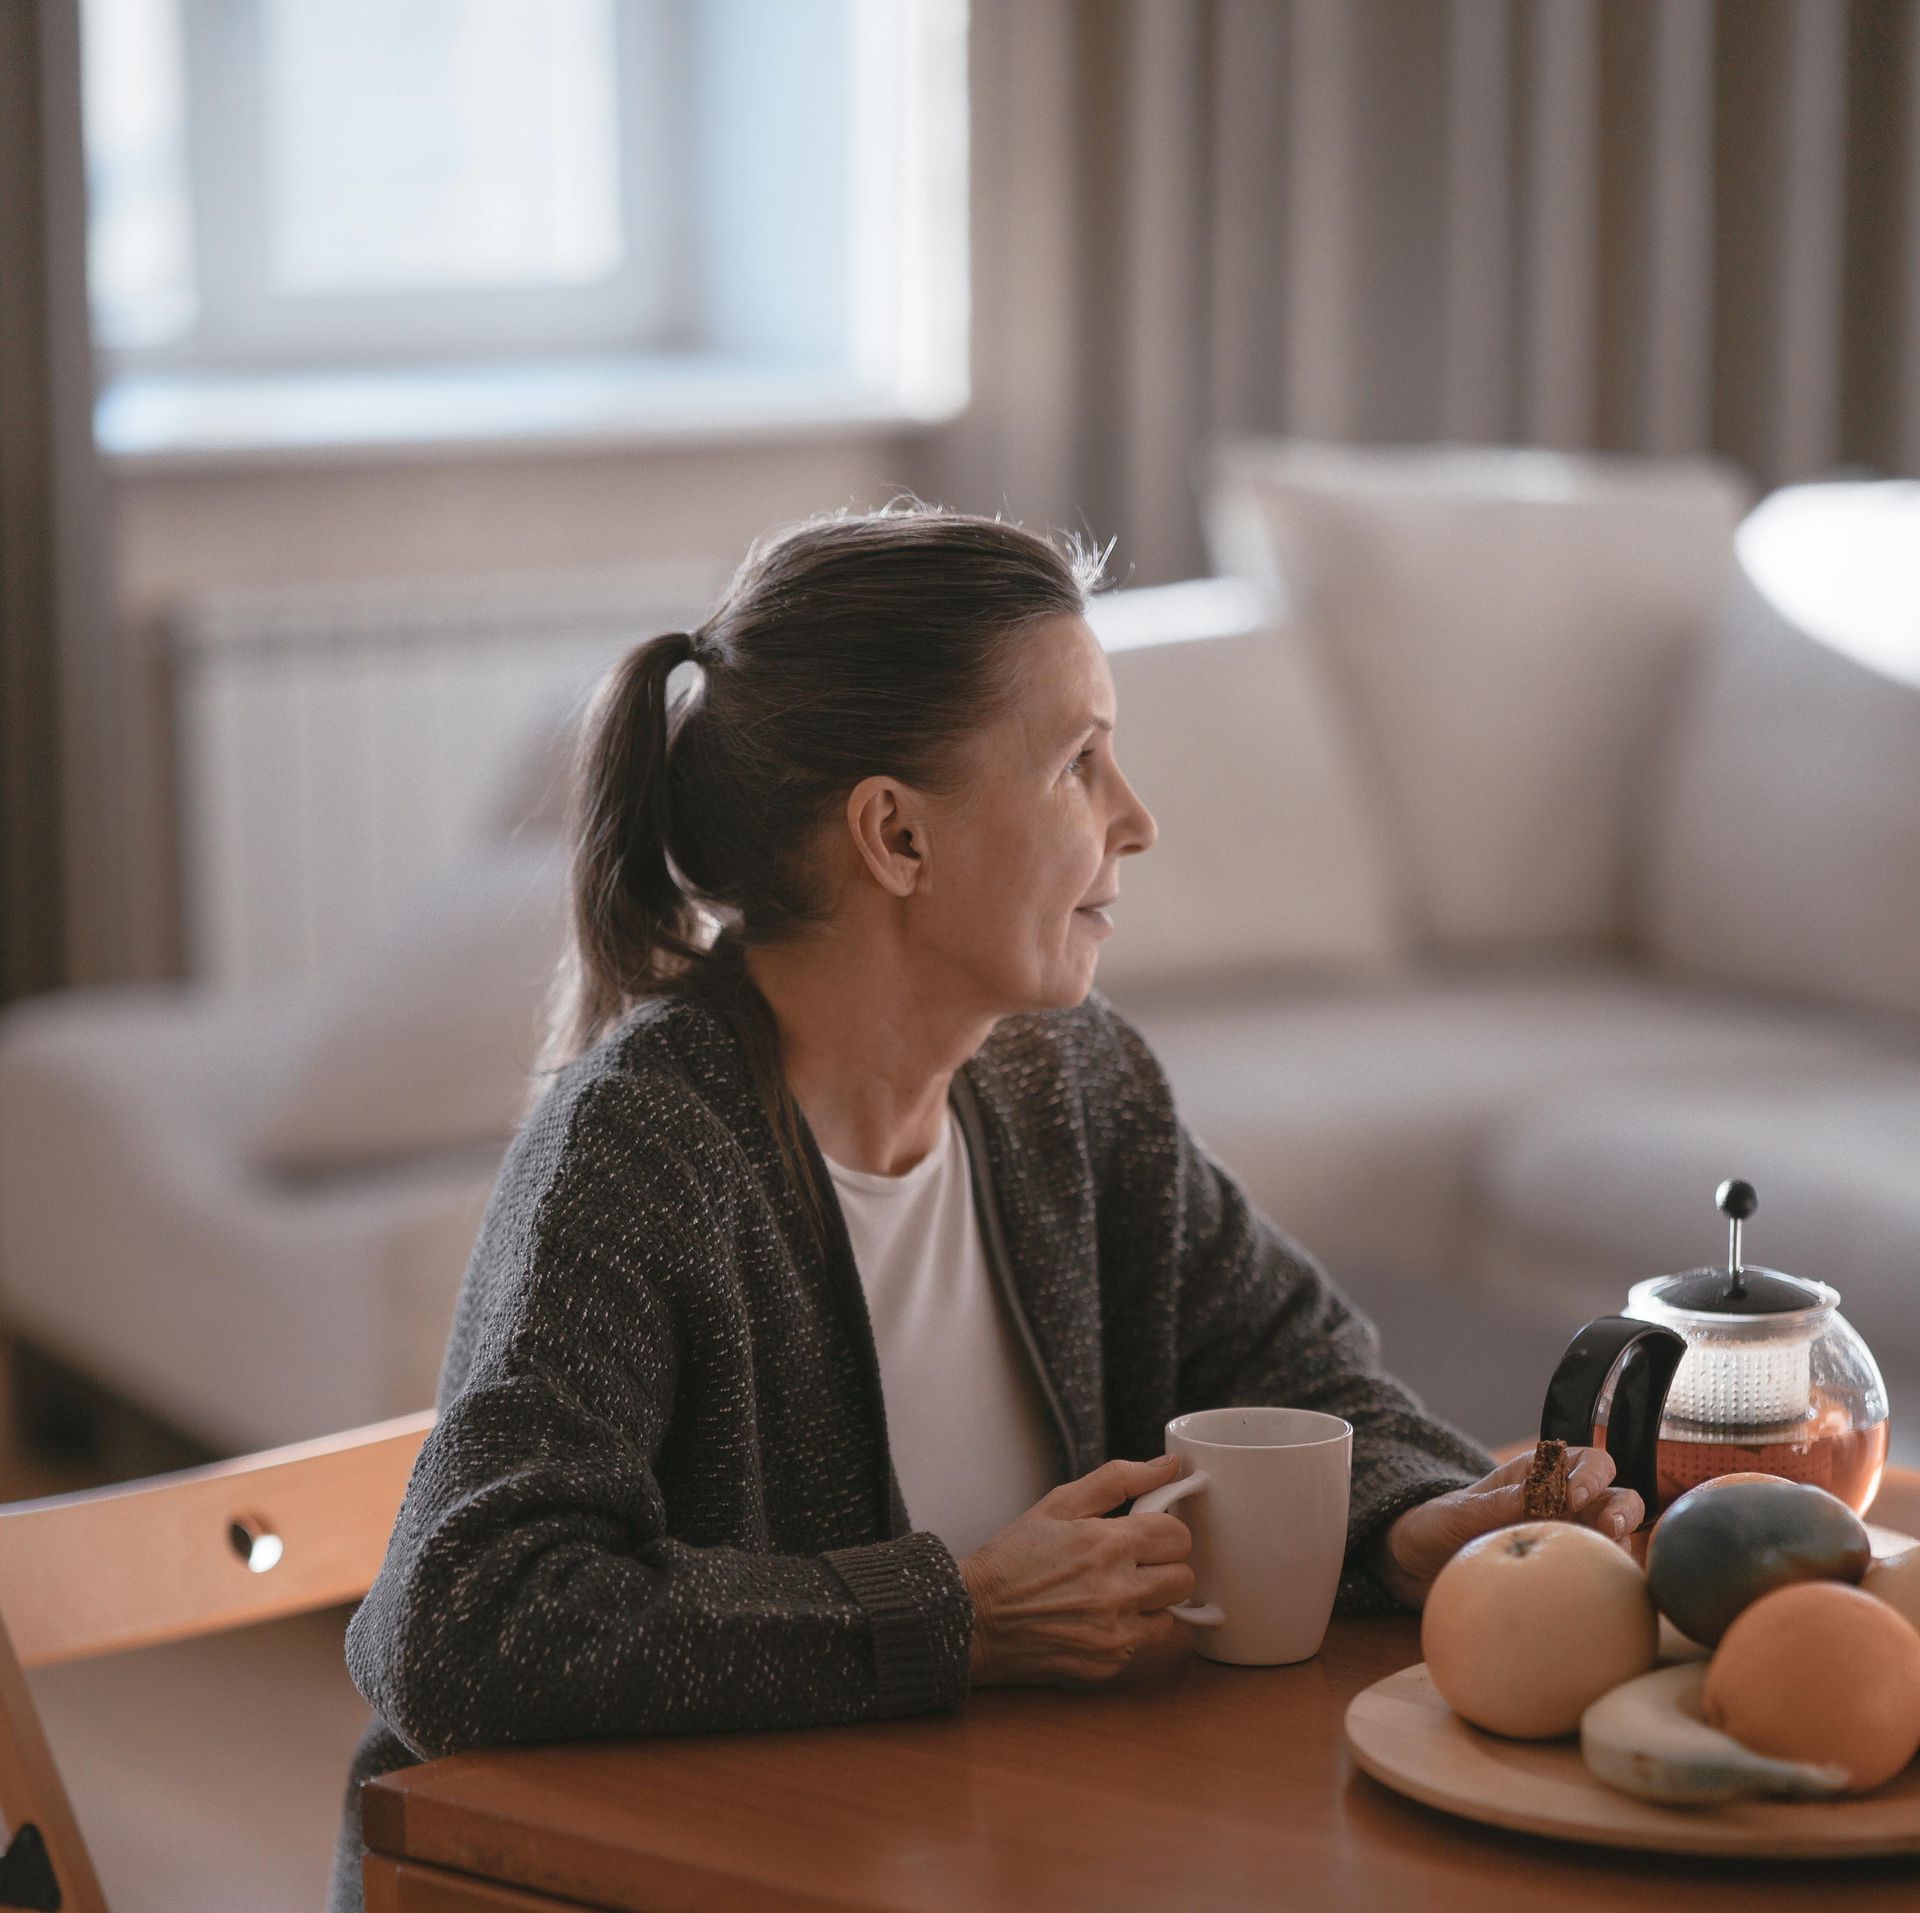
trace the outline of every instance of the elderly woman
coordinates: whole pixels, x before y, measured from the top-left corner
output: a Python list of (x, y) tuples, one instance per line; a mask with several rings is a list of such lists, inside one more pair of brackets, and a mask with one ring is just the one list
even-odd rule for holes
[[(756, 545), (705, 626), (640, 645), (610, 673), (583, 728), (573, 799), (573, 940), (556, 995), (546, 1083), (508, 1150), (460, 1291), (438, 1402), (379, 1576), (346, 1637), (352, 1677), (379, 1715), (355, 1759), (332, 1903), (358, 1903), (358, 1782), (410, 1761), (489, 1743), (849, 1722), (960, 1706), (977, 1686), (1162, 1677), (1189, 1647), (1167, 1608), (1192, 1594), (1188, 1529), (1173, 1513), (1114, 1513), (1174, 1472), (1160, 1451), (1168, 1418), (1206, 1405), (1279, 1403), (1330, 1411), (1353, 1424), (1351, 1516), (1339, 1611), (1416, 1606), (1443, 1563), (1471, 1535), (1519, 1518), (1523, 1463), (1501, 1469), (1378, 1368), (1375, 1331), (1187, 1128), (1147, 1044), (1092, 986), (1127, 858), (1153, 846), (1156, 824), (1121, 770), (1112, 678), (1083, 614), (1097, 566), (1003, 521), (909, 505), (812, 521)], [(1574, 1451), (1576, 1517), (1624, 1537), (1642, 1518), (1603, 1450)], [(669, 704), (669, 674), (692, 661), (698, 688)]]

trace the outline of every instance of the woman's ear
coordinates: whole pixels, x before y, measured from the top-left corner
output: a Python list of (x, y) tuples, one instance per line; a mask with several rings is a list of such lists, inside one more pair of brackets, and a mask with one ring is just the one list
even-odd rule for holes
[(905, 898), (921, 880), (925, 867), (926, 829), (908, 788), (889, 778), (875, 777), (862, 780), (849, 795), (846, 815), (856, 848), (870, 873), (890, 894)]

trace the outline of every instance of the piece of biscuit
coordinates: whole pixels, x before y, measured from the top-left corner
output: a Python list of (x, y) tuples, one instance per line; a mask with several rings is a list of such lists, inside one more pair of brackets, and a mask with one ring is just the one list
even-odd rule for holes
[(1523, 1489), (1523, 1516), (1530, 1520), (1556, 1520), (1567, 1515), (1568, 1474), (1567, 1445), (1563, 1440), (1549, 1439), (1538, 1442)]

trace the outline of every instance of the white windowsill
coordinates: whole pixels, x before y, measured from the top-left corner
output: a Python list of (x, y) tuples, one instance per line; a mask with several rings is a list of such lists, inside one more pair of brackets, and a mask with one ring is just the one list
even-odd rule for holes
[(838, 436), (918, 429), (957, 414), (965, 398), (949, 389), (926, 399), (860, 385), (845, 373), (704, 357), (651, 357), (425, 366), (376, 370), (307, 370), (243, 373), (146, 373), (125, 375), (105, 387), (96, 405), (95, 432), (100, 451), (119, 470), (134, 473), (347, 464), (483, 452), (528, 454)]

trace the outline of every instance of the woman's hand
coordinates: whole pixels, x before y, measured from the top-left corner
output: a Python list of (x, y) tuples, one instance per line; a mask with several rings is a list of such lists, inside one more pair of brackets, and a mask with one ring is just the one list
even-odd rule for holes
[(1178, 1457), (1164, 1456), (1151, 1461), (1111, 1460), (1081, 1478), (1057, 1486), (1030, 1510), (958, 1564), (976, 1610), (970, 1657), (971, 1684), (1083, 1684), (1173, 1663), (1192, 1651), (1187, 1627), (1159, 1610), (1192, 1597), (1191, 1532), (1172, 1512), (1134, 1513), (1106, 1520), (1105, 1512), (1175, 1478)]
[[(1531, 1449), (1493, 1471), (1476, 1484), (1435, 1497), (1402, 1513), (1375, 1543), (1368, 1562), (1396, 1599), (1408, 1606), (1420, 1607), (1437, 1573), (1460, 1547), (1479, 1534), (1524, 1520), (1523, 1490), (1533, 1458)], [(1614, 1487), (1615, 1460), (1604, 1448), (1569, 1447), (1568, 1517), (1626, 1545), (1645, 1517), (1643, 1503), (1635, 1490)]]

